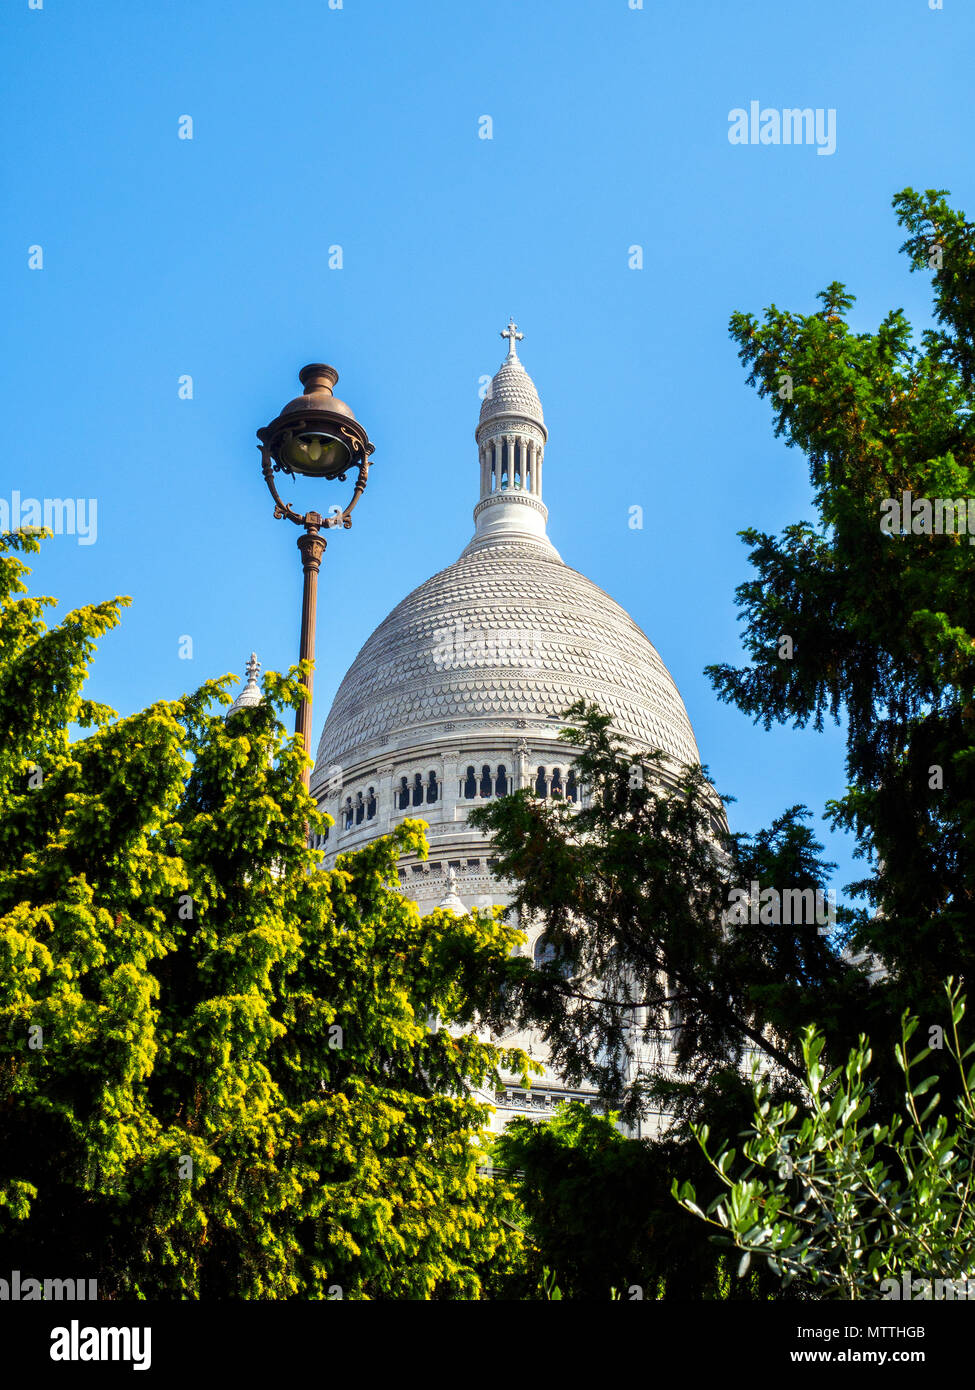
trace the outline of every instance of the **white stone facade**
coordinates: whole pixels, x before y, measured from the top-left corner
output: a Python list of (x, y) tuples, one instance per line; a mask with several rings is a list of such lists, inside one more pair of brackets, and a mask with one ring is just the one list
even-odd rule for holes
[[(474, 511), (476, 533), (457, 561), (409, 594), (368, 638), (339, 687), (322, 734), (310, 790), (336, 822), (322, 844), (329, 867), (337, 853), (355, 849), (410, 816), (427, 821), (430, 856), (423, 865), (407, 858), (400, 866), (401, 886), (425, 914), (453, 891), (466, 908), (509, 904), (511, 892), (493, 876), (490, 844), (466, 823), (468, 810), (485, 799), (530, 785), (540, 794), (577, 798), (583, 794), (572, 773), (570, 749), (557, 738), (565, 709), (581, 697), (597, 701), (633, 750), (662, 749), (677, 762), (699, 762), (694, 735), (676, 686), (653, 646), (624, 610), (597, 586), (564, 563), (545, 533), (547, 514), (540, 491), (546, 434), (538, 393), (516, 355), (514, 324), (508, 325), (509, 352), (482, 405), (477, 431), (480, 495)], [(544, 1119), (565, 1096), (592, 1100), (591, 1091), (569, 1090), (547, 1069), (527, 1095), (512, 1084), (496, 1098), (495, 1128), (517, 1113)], [(512, 1034), (505, 1044), (524, 1046), (544, 1062), (538, 1040)], [(537, 931), (529, 934), (528, 953), (538, 949)]]

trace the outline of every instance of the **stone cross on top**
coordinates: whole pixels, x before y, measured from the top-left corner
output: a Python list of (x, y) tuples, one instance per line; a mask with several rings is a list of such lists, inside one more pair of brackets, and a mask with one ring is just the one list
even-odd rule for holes
[(516, 340), (522, 340), (524, 336), (522, 332), (517, 331), (517, 326), (512, 318), (509, 318), (509, 322), (507, 328), (501, 331), (500, 336), (509, 340), (509, 344), (508, 357), (517, 357), (515, 345)]

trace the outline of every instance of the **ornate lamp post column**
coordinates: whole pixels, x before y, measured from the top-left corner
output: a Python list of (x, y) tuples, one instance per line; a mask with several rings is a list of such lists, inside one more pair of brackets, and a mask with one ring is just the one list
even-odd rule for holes
[[(302, 559), (303, 587), (299, 659), (314, 663), (318, 573), (327, 542), (321, 530), (340, 525), (347, 530), (351, 527), (351, 514), (365, 489), (374, 446), (348, 406), (331, 394), (339, 373), (326, 364), (310, 364), (298, 374), (305, 393), (288, 403), (272, 423), (257, 431), (264, 479), (275, 502), (274, 518), (286, 518), (304, 530), (297, 540)], [(298, 513), (279, 496), (273, 475), (279, 472), (293, 478), (296, 474), (319, 479), (344, 481), (352, 468), (358, 470), (353, 495), (345, 509), (324, 517), (317, 511)], [(311, 754), (313, 670), (306, 680), (309, 697), (298, 708), (295, 727), (307, 755)], [(310, 783), (310, 768), (305, 767), (302, 778), (307, 791)]]

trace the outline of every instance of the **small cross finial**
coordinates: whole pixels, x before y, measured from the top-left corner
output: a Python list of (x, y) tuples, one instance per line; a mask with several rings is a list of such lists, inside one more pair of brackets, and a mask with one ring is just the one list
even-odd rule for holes
[(261, 663), (257, 660), (256, 652), (252, 652), (250, 658), (245, 667), (249, 682), (255, 682), (261, 668)]
[(509, 358), (517, 356), (515, 345), (516, 340), (522, 340), (524, 336), (522, 332), (517, 331), (517, 326), (512, 318), (510, 318), (506, 329), (501, 331), (500, 336), (509, 340), (509, 347), (508, 354)]

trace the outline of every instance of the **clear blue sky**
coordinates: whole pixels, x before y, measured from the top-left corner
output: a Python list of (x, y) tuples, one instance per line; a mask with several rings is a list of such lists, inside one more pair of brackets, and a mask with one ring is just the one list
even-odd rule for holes
[[(0, 495), (97, 497), (98, 542), (49, 541), (35, 571), (36, 586), (67, 607), (121, 593), (135, 600), (94, 665), (89, 693), (126, 712), (241, 666), (254, 646), (265, 664), (282, 670), (296, 658), (299, 571), (294, 527), (272, 519), (253, 436), (297, 390), (296, 370), (308, 361), (329, 361), (376, 444), (376, 468), (352, 530), (331, 539), (320, 589), (315, 741), (337, 683), (369, 632), (407, 591), (455, 558), (472, 531), (478, 378), (498, 368), (509, 314), (526, 332), (520, 355), (539, 388), (550, 433), (544, 476), (551, 536), (565, 559), (610, 592), (645, 629), (675, 676), (718, 787), (738, 796), (734, 825), (752, 830), (798, 799), (817, 811), (843, 788), (841, 733), (765, 732), (715, 699), (702, 667), (740, 656), (733, 589), (749, 572), (737, 530), (749, 524), (773, 530), (811, 512), (805, 460), (772, 437), (767, 408), (747, 388), (726, 328), (730, 313), (775, 304), (807, 312), (826, 283), (840, 278), (858, 295), (855, 326), (870, 329), (894, 305), (924, 325), (928, 282), (907, 272), (889, 200), (902, 186), (945, 187), (974, 215), (972, 64), (975, 10), (971, 0), (834, 0), (776, 5), (751, 0), (547, 0), (343, 0), (234, 0), (42, 0), (6, 0), (1, 23), (5, 70), (2, 251), (8, 437)], [(728, 143), (728, 112), (753, 100), (769, 107), (836, 108), (836, 151)], [(854, 868), (844, 841), (830, 841), (842, 885)], [(194, 400), (177, 399), (180, 375), (193, 375)], [(626, 525), (633, 503), (646, 509), (642, 532)], [(627, 268), (630, 245), (644, 247), (644, 270)], [(44, 270), (28, 270), (30, 245), (43, 246)], [(176, 138), (182, 115), (193, 117), (193, 140)], [(194, 638), (193, 661), (178, 658), (181, 635)], [(480, 116), (493, 117), (493, 140), (478, 139)], [(327, 268), (332, 244), (343, 246), (343, 269)]]

